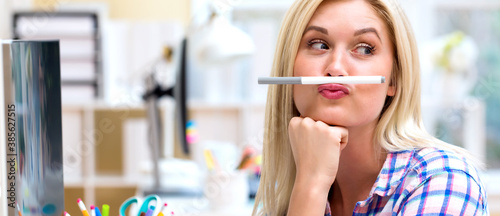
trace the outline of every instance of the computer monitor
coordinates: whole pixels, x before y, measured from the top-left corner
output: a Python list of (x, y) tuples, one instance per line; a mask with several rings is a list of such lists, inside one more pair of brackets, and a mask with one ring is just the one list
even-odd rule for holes
[(187, 56), (186, 52), (187, 48), (187, 40), (183, 38), (179, 52), (178, 69), (176, 72), (175, 84), (168, 88), (161, 86), (157, 81), (153, 73), (147, 79), (146, 85), (147, 90), (143, 97), (146, 102), (148, 109), (148, 119), (150, 126), (150, 134), (153, 138), (157, 138), (159, 139), (150, 141), (159, 143), (163, 138), (162, 129), (162, 124), (158, 109), (157, 103), (160, 98), (164, 96), (169, 96), (173, 98), (175, 102), (175, 128), (178, 134), (177, 133), (178, 142), (184, 154), (189, 154), (190, 152), (186, 136), (187, 114), (187, 101), (186, 84), (187, 62)]
[(190, 152), (186, 136), (187, 116), (187, 92), (186, 88), (187, 62), (187, 39), (183, 39), (180, 49), (179, 69), (176, 75), (176, 81), (174, 89), (174, 95), (176, 107), (176, 122), (179, 140), (178, 141), (184, 153), (188, 155)]
[(178, 69), (175, 74), (176, 78), (173, 86), (166, 88), (160, 85), (155, 76), (154, 72), (149, 75), (146, 79), (146, 91), (142, 98), (145, 100), (147, 111), (147, 116), (149, 128), (149, 146), (151, 151), (153, 162), (154, 184), (155, 192), (161, 192), (160, 179), (160, 172), (159, 168), (161, 144), (164, 136), (162, 132), (163, 122), (162, 122), (158, 106), (159, 99), (164, 96), (169, 96), (173, 98), (175, 102), (175, 115), (174, 122), (177, 134), (178, 142), (184, 154), (189, 154), (189, 149), (186, 134), (187, 117), (186, 90), (187, 54), (186, 55), (187, 45), (187, 40), (184, 38), (179, 49)]

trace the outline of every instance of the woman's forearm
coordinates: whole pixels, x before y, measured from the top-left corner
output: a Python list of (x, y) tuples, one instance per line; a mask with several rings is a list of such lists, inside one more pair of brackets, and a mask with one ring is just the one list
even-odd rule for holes
[(295, 183), (291, 194), (287, 216), (292, 216), (301, 215), (299, 216), (308, 215), (315, 216), (324, 215), (328, 196), (328, 189), (319, 185), (313, 181), (305, 181), (297, 179)]

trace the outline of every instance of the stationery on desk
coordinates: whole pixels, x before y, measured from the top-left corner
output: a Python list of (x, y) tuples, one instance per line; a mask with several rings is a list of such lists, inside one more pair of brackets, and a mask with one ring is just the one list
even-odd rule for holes
[(253, 168), (255, 175), (260, 175), (260, 168), (262, 161), (262, 156), (261, 154), (257, 154), (255, 150), (250, 147), (246, 147), (242, 154), (242, 156), (240, 162), (237, 167), (238, 170), (247, 170)]
[[(162, 202), (159, 196), (155, 194), (144, 197), (144, 199), (135, 196), (129, 198), (122, 203), (119, 208), (119, 215), (122, 216), (165, 216), (164, 212), (167, 206), (167, 203), (163, 203), (162, 207), (156, 207), (161, 205)], [(90, 208), (90, 215), (83, 202), (80, 198), (76, 201), (81, 211), (83, 216), (109, 216), (110, 205), (104, 204), (102, 206), (102, 214), (97, 206), (91, 205)], [(130, 208), (128, 208), (135, 204), (135, 208), (139, 208), (136, 212)], [(70, 214), (64, 211), (64, 216), (70, 216)], [(169, 215), (175, 215), (172, 210)], [(127, 215), (127, 209), (130, 212)]]
[(95, 208), (95, 212), (96, 216), (102, 216), (102, 215), (98, 207), (96, 205)]
[(96, 216), (95, 207), (96, 206), (92, 205), (90, 207), (90, 215), (92, 216)]
[(243, 152), (240, 162), (237, 168), (239, 170), (247, 169), (249, 167), (253, 164), (254, 164), (255, 154), (255, 150), (252, 148), (247, 147)]
[(105, 204), (103, 204), (102, 207), (102, 216), (109, 216), (109, 207), (110, 209), (109, 205)]
[(205, 149), (204, 152), (204, 156), (207, 167), (210, 170), (208, 171), (217, 170), (215, 171), (220, 172), (220, 168), (216, 159), (213, 155), (211, 150), (209, 149)]
[[(161, 203), (161, 198), (157, 195), (149, 195), (144, 198), (144, 200), (138, 197), (132, 197), (124, 201), (120, 207), (119, 211), (121, 216), (125, 216), (125, 212), (132, 204), (136, 204), (139, 208), (139, 210), (136, 214), (132, 213), (132, 215), (142, 216), (143, 212), (146, 216), (147, 215), (149, 210), (151, 212), (150, 216), (157, 216), (160, 212), (161, 208), (159, 208), (155, 209), (155, 205), (149, 205), (153, 202), (156, 202), (156, 205), (160, 205)], [(151, 206), (153, 207), (153, 210), (151, 211)]]
[[(248, 169), (252, 167), (259, 167), (261, 163), (261, 158), (262, 158), (260, 154), (256, 154), (255, 150), (253, 148), (247, 147), (243, 152), (240, 160), (236, 168), (238, 170), (244, 170)], [(204, 154), (206, 165), (209, 171), (214, 171), (214, 169), (217, 173), (221, 173), (221, 169), (217, 161), (218, 161), (210, 149), (204, 149)]]
[(79, 207), (81, 211), (83, 216), (90, 216), (85, 206), (85, 205), (81, 199), (79, 198), (77, 201)]
[(18, 203), (16, 201), (16, 205), (19, 216), (22, 216), (22, 214)]

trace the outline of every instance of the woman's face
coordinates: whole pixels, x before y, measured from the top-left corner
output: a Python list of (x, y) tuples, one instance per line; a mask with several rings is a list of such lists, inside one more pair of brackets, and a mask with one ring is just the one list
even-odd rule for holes
[[(301, 40), (294, 66), (294, 76), (371, 76), (376, 75), (385, 77), (387, 82), (390, 79), (394, 57), (393, 50), (386, 25), (376, 14), (369, 4), (362, 1), (324, 1), (318, 8), (308, 24)], [(293, 94), (295, 105), (302, 116), (325, 122), (326, 124), (348, 127), (354, 127), (361, 126), (376, 122), (383, 107), (386, 96), (393, 96), (395, 89), (388, 82), (381, 84), (358, 84), (294, 85)]]

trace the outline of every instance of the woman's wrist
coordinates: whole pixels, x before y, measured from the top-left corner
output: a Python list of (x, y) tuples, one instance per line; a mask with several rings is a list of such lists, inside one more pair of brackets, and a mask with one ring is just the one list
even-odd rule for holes
[(331, 179), (331, 177), (323, 175), (319, 175), (303, 174), (298, 172), (296, 176), (295, 181), (294, 187), (305, 188), (310, 191), (316, 195), (323, 195), (327, 196), (334, 179)]
[(291, 216), (300, 215), (323, 215), (328, 196), (329, 189), (325, 189), (325, 187), (321, 184), (317, 184), (317, 182), (313, 181), (313, 178), (296, 178), (295, 184), (294, 184), (291, 196), (287, 215)]

